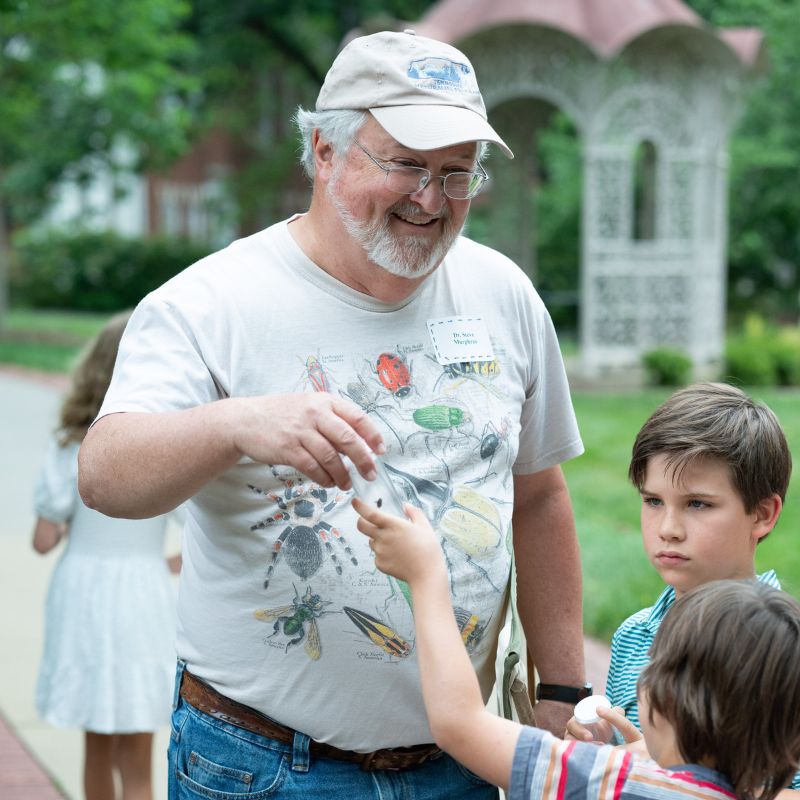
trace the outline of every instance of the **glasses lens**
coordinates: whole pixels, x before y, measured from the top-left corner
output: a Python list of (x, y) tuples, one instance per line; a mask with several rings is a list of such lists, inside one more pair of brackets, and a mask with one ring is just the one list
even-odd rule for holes
[(447, 195), (454, 199), (468, 199), (474, 197), (481, 189), (486, 179), (483, 174), (471, 172), (456, 172), (446, 176), (444, 182), (444, 190)]
[(391, 167), (386, 170), (386, 185), (392, 191), (402, 194), (411, 194), (417, 192), (427, 181), (430, 177), (430, 173), (427, 169), (409, 166), (407, 167)]

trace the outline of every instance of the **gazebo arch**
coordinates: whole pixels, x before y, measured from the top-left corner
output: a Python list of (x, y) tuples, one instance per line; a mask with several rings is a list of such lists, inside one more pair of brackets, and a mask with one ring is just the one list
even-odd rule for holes
[[(417, 33), (457, 44), (474, 62), (488, 111), (513, 98), (542, 99), (566, 112), (576, 125), (583, 149), (583, 178), (580, 310), (581, 374), (590, 378), (613, 369), (637, 367), (643, 352), (667, 344), (689, 353), (699, 375), (711, 371), (720, 361), (724, 346), (726, 265), (728, 139), (750, 74), (762, 64), (762, 34), (754, 29), (712, 30), (680, 0), (477, 0), (441, 0), (416, 24)], [(635, 234), (637, 164), (645, 142), (653, 162), (644, 173), (651, 176), (652, 229), (646, 237)]]

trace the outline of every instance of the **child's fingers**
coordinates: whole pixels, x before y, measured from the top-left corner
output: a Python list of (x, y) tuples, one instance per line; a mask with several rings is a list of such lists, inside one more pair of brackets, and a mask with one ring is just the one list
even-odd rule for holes
[(635, 742), (642, 738), (642, 734), (636, 726), (625, 717), (623, 708), (617, 707), (609, 709), (600, 707), (597, 710), (598, 715), (609, 723), (620, 732), (626, 742)]
[(376, 526), (381, 526), (386, 524), (387, 516), (381, 512), (378, 508), (373, 505), (366, 503), (357, 497), (353, 497), (351, 501), (352, 506), (361, 518)]
[(590, 732), (573, 717), (567, 723), (565, 735), (564, 739), (574, 739), (580, 741), (591, 741), (593, 737)]

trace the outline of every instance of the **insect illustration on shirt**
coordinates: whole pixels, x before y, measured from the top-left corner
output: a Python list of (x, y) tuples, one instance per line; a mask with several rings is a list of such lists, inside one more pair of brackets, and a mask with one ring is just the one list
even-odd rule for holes
[[(506, 447), (506, 467), (510, 466), (510, 453), (508, 449), (508, 441), (511, 427), (508, 418), (504, 416), (500, 421), (499, 427), (490, 421), (485, 425), (481, 436), (479, 452), (482, 460), (488, 460), (487, 471), (483, 480), (485, 481), (489, 478), (495, 457), (501, 448)], [(507, 484), (509, 470), (507, 469), (503, 484)]]
[(254, 612), (254, 618), (264, 622), (274, 622), (273, 631), (267, 638), (275, 636), (281, 633), (290, 639), (286, 645), (285, 652), (305, 639), (304, 650), (312, 660), (319, 660), (322, 650), (317, 620), (326, 613), (324, 607), (330, 605), (331, 601), (323, 601), (320, 595), (313, 593), (310, 584), (301, 598), (295, 586), (295, 597), (292, 603), (271, 609), (259, 609)]
[(378, 404), (381, 396), (380, 390), (373, 391), (359, 375), (357, 381), (348, 382), (346, 392), (339, 390), (341, 395), (348, 398), (357, 404), (366, 414), (373, 414), (378, 417), (389, 430), (393, 433), (399, 444), (402, 453), (404, 449), (404, 443), (397, 431), (387, 418), (389, 412), (397, 413), (397, 409), (393, 406), (386, 404)]
[[(434, 392), (438, 390), (439, 386), (446, 378), (454, 382), (445, 391), (452, 392), (467, 381), (472, 381), (488, 392), (498, 397), (503, 395), (491, 383), (500, 373), (500, 363), (495, 359), (490, 360), (458, 362), (442, 365), (443, 371), (434, 385)], [(432, 356), (428, 355), (431, 360), (436, 361)]]
[(461, 634), (462, 640), (468, 652), (473, 653), (477, 648), (483, 638), (487, 625), (480, 622), (478, 617), (462, 607), (455, 607), (453, 609), (457, 624)]
[(392, 353), (384, 352), (379, 355), (375, 364), (375, 368), (379, 381), (392, 396), (399, 398), (405, 398), (411, 391), (411, 375), (409, 367), (400, 356)]
[(278, 506), (278, 511), (250, 526), (252, 530), (260, 530), (277, 525), (286, 525), (274, 542), (263, 586), (267, 589), (275, 569), (282, 557), (297, 577), (306, 579), (318, 571), (326, 554), (334, 566), (337, 574), (342, 575), (343, 571), (342, 564), (332, 544), (334, 540), (353, 565), (357, 566), (358, 562), (342, 532), (323, 520), (322, 516), (347, 499), (347, 495), (326, 489), (312, 482), (305, 482), (296, 472), (294, 478), (287, 478), (279, 474), (275, 467), (271, 466), (272, 474), (283, 483), (284, 489), (280, 494), (247, 484), (253, 492), (267, 497)]
[(462, 484), (453, 484), (447, 463), (440, 459), (445, 475), (445, 481), (435, 481), (406, 473), (385, 462), (385, 467), (402, 490), (401, 495), (409, 502), (423, 510), (433, 526), (442, 537), (446, 560), (450, 563), (447, 545), (454, 547), (466, 556), (468, 563), (486, 579), (496, 592), (502, 591), (492, 582), (488, 573), (477, 561), (484, 558), (495, 550), (504, 537), (499, 509), (491, 500), (470, 487)]
[(319, 356), (309, 355), (304, 362), (305, 371), (299, 382), (310, 385), (315, 392), (330, 392), (330, 382), (327, 373), (323, 367), (321, 362)]
[(410, 654), (411, 648), (407, 641), (388, 625), (363, 611), (346, 606), (342, 609), (348, 617), (365, 636), (389, 655), (399, 658), (404, 658)]

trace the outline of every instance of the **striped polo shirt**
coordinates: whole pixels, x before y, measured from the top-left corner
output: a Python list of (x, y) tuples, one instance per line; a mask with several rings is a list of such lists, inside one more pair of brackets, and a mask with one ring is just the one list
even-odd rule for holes
[[(637, 728), (641, 728), (638, 716), (638, 704), (636, 691), (639, 674), (649, 661), (649, 650), (664, 616), (675, 601), (675, 589), (668, 585), (652, 607), (645, 608), (632, 615), (621, 624), (612, 638), (610, 663), (606, 686), (606, 695), (614, 706), (623, 707), (626, 716)], [(775, 570), (770, 570), (758, 576), (758, 580), (776, 588), (781, 589)]]
[(618, 748), (574, 741), (561, 741), (544, 730), (523, 726), (515, 751), (508, 800), (564, 800), (568, 798), (582, 798), (586, 800), (693, 800), (735, 800), (732, 786), (723, 775), (710, 768), (698, 765), (681, 765), (671, 769), (663, 769), (653, 761), (640, 759)]

